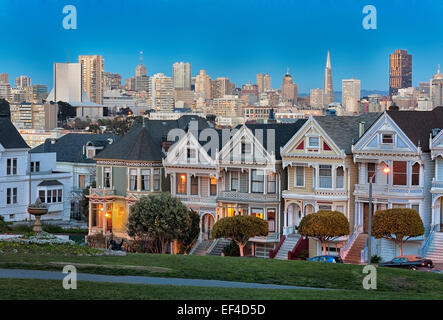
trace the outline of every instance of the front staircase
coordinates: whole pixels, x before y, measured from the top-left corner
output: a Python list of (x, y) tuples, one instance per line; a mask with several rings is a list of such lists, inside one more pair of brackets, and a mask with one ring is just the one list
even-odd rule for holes
[(368, 234), (364, 233), (359, 233), (353, 242), (351, 246), (347, 252), (344, 258), (344, 263), (357, 264), (361, 264), (361, 251), (366, 247)]
[(226, 239), (220, 238), (221, 239), (216, 239), (214, 245), (207, 250), (206, 254), (208, 255), (217, 256), (221, 256), (222, 253), (224, 248), (231, 243), (231, 240), (230, 239)]
[(287, 235), (283, 243), (280, 248), (275, 257), (275, 259), (283, 260), (287, 260), (288, 258), (288, 252), (292, 250), (294, 248), (298, 241), (300, 237), (300, 235), (296, 234), (289, 234), (291, 235)]
[(190, 255), (206, 255), (207, 250), (210, 248), (214, 240), (202, 240), (197, 243), (192, 250), (191, 249)]
[(429, 247), (426, 252), (425, 257), (432, 260), (435, 263), (443, 263), (443, 232), (434, 232), (433, 236), (432, 241), (429, 246)]

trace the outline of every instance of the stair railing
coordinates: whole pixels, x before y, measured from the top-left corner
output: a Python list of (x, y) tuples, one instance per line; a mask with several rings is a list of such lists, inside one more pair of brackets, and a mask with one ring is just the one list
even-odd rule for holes
[(354, 242), (360, 233), (361, 232), (354, 232), (348, 240), (345, 246), (340, 251), (340, 257), (344, 260), (347, 255)]
[(437, 230), (438, 224), (431, 226), (431, 230), (424, 244), (420, 249), (420, 255), (423, 257), (425, 257), (434, 236), (435, 231)]
[(209, 248), (207, 249), (206, 254), (206, 255), (210, 254), (215, 247), (221, 239), (222, 238), (218, 238), (214, 240), (213, 240)]
[(290, 251), (288, 251), (288, 260), (296, 260), (298, 254), (304, 250), (308, 251), (309, 249), (309, 240), (306, 236), (305, 240), (301, 235), (293, 249)]
[(287, 236), (283, 235), (280, 240), (276, 247), (272, 250), (269, 251), (269, 258), (271, 259), (275, 258), (275, 257), (280, 249), (286, 238), (286, 237)]
[(197, 240), (197, 241), (190, 251), (189, 254), (190, 255), (194, 254), (194, 253), (198, 247), (202, 242), (202, 239), (201, 239)]

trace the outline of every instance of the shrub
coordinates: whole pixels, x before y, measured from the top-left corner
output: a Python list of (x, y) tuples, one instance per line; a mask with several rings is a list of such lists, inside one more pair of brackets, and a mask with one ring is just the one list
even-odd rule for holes
[(228, 245), (224, 247), (223, 252), (224, 256), (240, 256), (240, 252), (239, 247), (234, 241), (231, 241)]

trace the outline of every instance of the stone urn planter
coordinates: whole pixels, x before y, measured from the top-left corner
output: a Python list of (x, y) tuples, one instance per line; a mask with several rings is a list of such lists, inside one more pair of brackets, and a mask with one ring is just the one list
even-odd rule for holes
[(37, 233), (42, 231), (41, 223), (40, 220), (41, 216), (46, 214), (48, 213), (48, 209), (46, 205), (47, 204), (41, 203), (41, 202), (39, 198), (38, 197), (36, 201), (33, 205), (29, 205), (27, 209), (28, 213), (34, 216), (35, 217), (35, 221), (33, 229), (33, 231)]

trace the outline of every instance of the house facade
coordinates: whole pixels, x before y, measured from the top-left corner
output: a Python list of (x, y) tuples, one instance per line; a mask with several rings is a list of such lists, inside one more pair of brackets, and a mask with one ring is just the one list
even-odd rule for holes
[(0, 214), (6, 221), (15, 222), (26, 221), (33, 218), (28, 214), (27, 209), (28, 205), (35, 202), (37, 198), (48, 206), (48, 213), (42, 217), (42, 220), (48, 220), (69, 221), (70, 215), (70, 196), (68, 192), (70, 184), (72, 183), (72, 177), (70, 173), (57, 171), (56, 168), (55, 153), (43, 153), (36, 155), (29, 153), (30, 149), (19, 133), (13, 125), (9, 118), (5, 117), (0, 117)]

